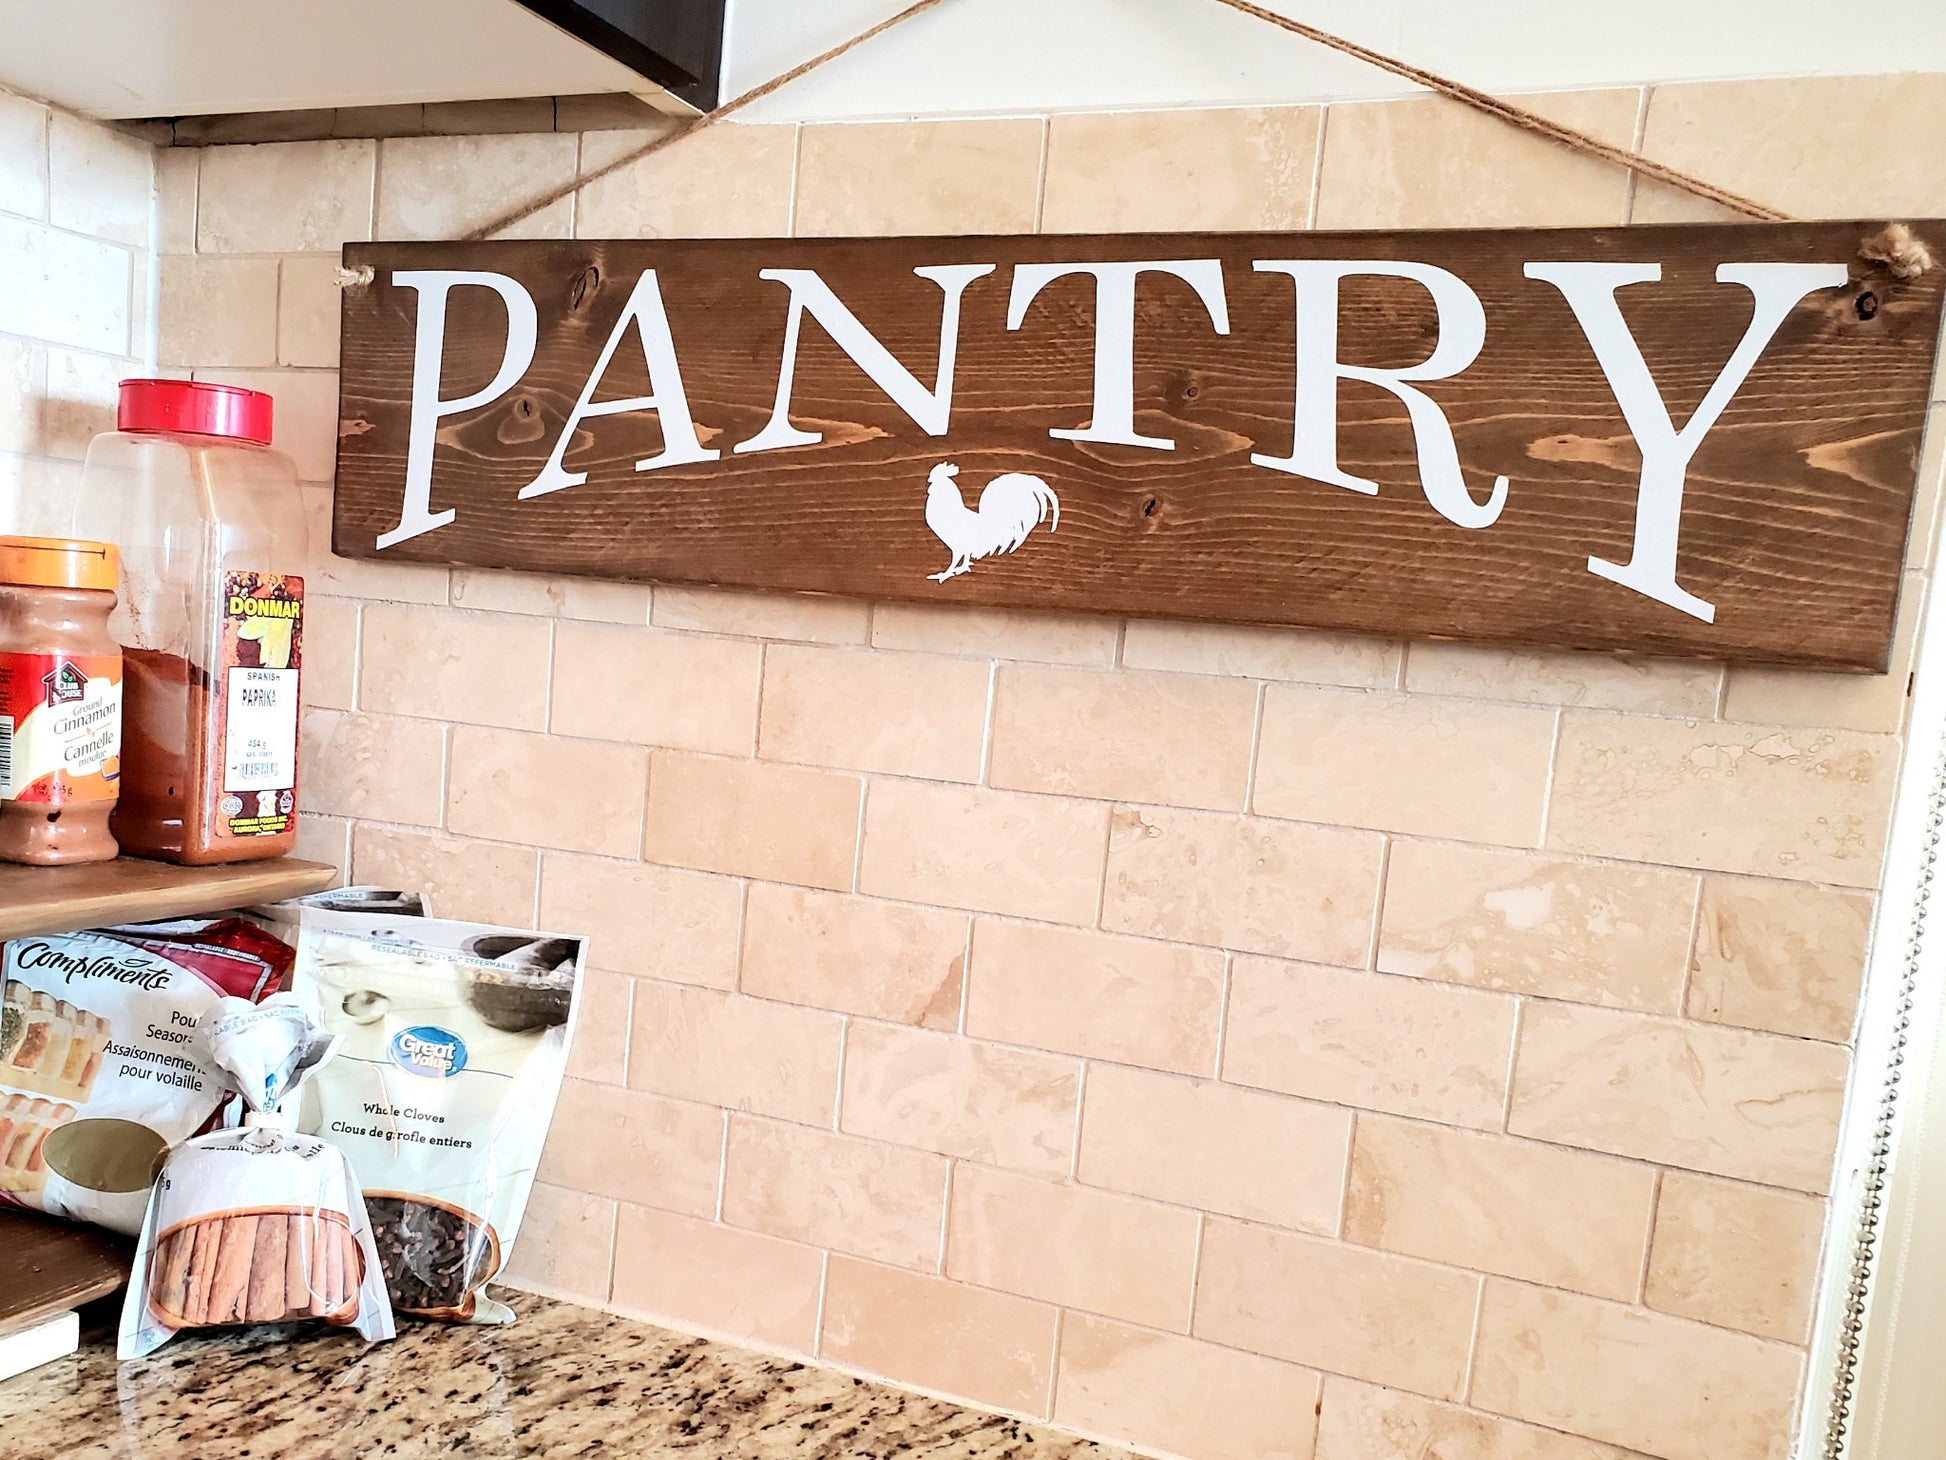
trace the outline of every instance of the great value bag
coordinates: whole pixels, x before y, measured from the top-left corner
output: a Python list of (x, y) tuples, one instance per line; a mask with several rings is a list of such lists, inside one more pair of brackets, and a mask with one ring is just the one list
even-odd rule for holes
[[(454, 1321), (505, 1322), (513, 1315), (483, 1291), (507, 1260), (518, 1232), (563, 1076), (577, 1005), (584, 939), (414, 916), (411, 910), (371, 913), (337, 911), (319, 899), (254, 910), (297, 948), (293, 991), (318, 1006), (341, 1049), (306, 1090), (299, 1124), (345, 1151), (364, 1186), (379, 1256), (395, 1311)], [(325, 894), (340, 908), (358, 899)]]
[(157, 1179), (136, 1252), (119, 1335), (118, 1356), (126, 1360), (149, 1354), (182, 1329), (321, 1320), (377, 1341), (394, 1337), (395, 1328), (364, 1202), (345, 1155), (323, 1140), (295, 1133), (283, 1108), (292, 1092), (331, 1060), (336, 1044), (299, 999), (279, 993), (259, 1007), (240, 999), (222, 999), (198, 1020), (197, 1043), (242, 1095), (247, 1110), (242, 1127), (194, 1137), (172, 1152)]
[(215, 1123), (229, 1091), (194, 1039), (199, 1018), (225, 996), (257, 1001), (277, 986), (291, 966), (292, 950), (256, 925), (230, 917), (12, 940), (0, 954), (0, 1206), (21, 1206), (134, 1234), (139, 1228), (159, 1162), (167, 1149)]

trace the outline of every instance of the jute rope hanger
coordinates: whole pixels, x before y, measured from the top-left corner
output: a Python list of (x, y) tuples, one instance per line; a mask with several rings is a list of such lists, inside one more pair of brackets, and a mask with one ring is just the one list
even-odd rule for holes
[[(1234, 10), (1420, 85), (1516, 128), (1536, 134), (1579, 153), (1607, 161), (1752, 218), (1767, 221), (1788, 221), (1789, 215), (1545, 117), (1497, 97), (1278, 14), (1248, 0), (1214, 0)], [(900, 12), (676, 129), (464, 234), (462, 241), (482, 241), (593, 183), (629, 167), (734, 114), (916, 16), (937, 7), (944, 0), (919, 0)]]

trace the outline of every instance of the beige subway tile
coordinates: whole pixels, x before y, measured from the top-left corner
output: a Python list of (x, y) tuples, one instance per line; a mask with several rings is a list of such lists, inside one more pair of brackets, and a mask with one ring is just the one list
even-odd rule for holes
[(439, 723), (382, 715), (352, 713), (312, 707), (303, 713), (300, 800), (308, 811), (426, 826), (438, 826), (445, 797), (443, 770), (446, 731)]
[(1722, 665), (1681, 660), (1637, 658), (1595, 652), (1545, 652), (1448, 643), (1414, 642), (1407, 651), (1404, 688), (1416, 692), (1544, 705), (1573, 706), (1670, 716), (1709, 717), (1714, 714), (1724, 673)]
[(143, 249), (151, 247), (155, 149), (143, 141), (102, 124), (57, 111), (52, 113), (49, 143), (49, 219), (55, 226)]
[[(707, 128), (583, 187), (577, 197), (576, 236), (584, 238), (788, 237), (797, 129), (793, 126), (738, 125)], [(582, 140), (583, 176), (643, 147), (653, 136), (634, 131), (587, 133)]]
[(820, 595), (666, 586), (656, 588), (651, 606), (651, 622), (659, 627), (816, 643), (857, 644), (865, 642), (872, 607), (861, 600)]
[(1898, 761), (1897, 740), (1845, 731), (1707, 724), (1568, 711), (1563, 718), (1546, 840), (1551, 848), (1703, 868), (1870, 887), (1877, 881)]
[(1698, 881), (1693, 874), (1495, 849), (1399, 840), (1393, 844), (1387, 872), (1377, 965), (1381, 971), (1579, 1002), (1675, 1013), (1681, 1001)]
[(277, 363), (285, 366), (336, 369), (338, 365), (342, 291), (338, 282), (339, 258), (331, 254), (289, 256), (281, 260), (277, 312)]
[(1085, 930), (979, 920), (975, 924), (966, 1024), (969, 1033), (1002, 1041), (1185, 1073), (1208, 1074), (1214, 1070), (1223, 985), (1223, 960), (1219, 953)]
[(616, 1235), (613, 1307), (681, 1327), (807, 1354), (815, 1348), (824, 1254), (815, 1249), (689, 1217), (623, 1204)]
[(1204, 1080), (1188, 1080), (1103, 1064), (1091, 1066), (1087, 1077), (1077, 1176), (1084, 1183), (1279, 1226), (1330, 1234), (1338, 1227), (1352, 1119), (1348, 1111)]
[(49, 109), (28, 98), (10, 93), (0, 93), (0, 210), (34, 219), (45, 217), (48, 206), (49, 176)]
[(197, 249), (203, 253), (295, 253), (335, 251), (345, 242), (370, 240), (372, 232), (376, 143), (369, 140), (326, 140), (289, 143), (219, 146), (202, 149), (198, 197)]
[(1040, 179), (1043, 123), (1037, 118), (981, 119), (824, 124), (803, 127), (799, 151), (794, 231), (801, 237), (894, 234), (1022, 234), (1034, 232)]
[(539, 1180), (575, 1191), (707, 1217), (715, 1211), (722, 1166), (724, 1112), (633, 1090), (568, 1078), (563, 1084), (539, 1168)]
[(1188, 1330), (1198, 1219), (1195, 1212), (1150, 1204), (1132, 1198), (963, 1163), (955, 1168), (948, 1225), (945, 1273), (951, 1278), (1180, 1333)]
[(1112, 814), (1103, 928), (1205, 945), (1363, 965), (1371, 940), (1384, 839), (1371, 833), (1172, 809), (1119, 807)]
[(744, 929), (740, 989), (749, 994), (938, 1029), (958, 1028), (969, 921), (966, 914), (874, 901), (836, 894), (757, 883), (751, 885)]
[(0, 457), (0, 510), (5, 510), (10, 527), (26, 535), (58, 536), (71, 531), (71, 510), (81, 499), (81, 470), (79, 464), (28, 457)]
[(1372, 1460), (1408, 1457), (1412, 1460), (1631, 1460), (1622, 1451), (1603, 1444), (1332, 1375), (1326, 1375), (1319, 1417), (1315, 1460)]
[(1508, 1129), (1515, 1134), (1812, 1192), (1827, 1191), (1848, 1062), (1844, 1047), (1629, 1013), (1536, 1003), (1525, 1009)]
[(821, 1359), (870, 1372), (895, 1382), (956, 1396), (1001, 1410), (1042, 1414), (1053, 1370), (1057, 1310), (1044, 1304), (835, 1255), (830, 1259), (819, 1352)]
[[(1946, 179), (1910, 150), (1877, 146), (1889, 118), (1916, 135), (1946, 127), (1946, 76), (1894, 74), (1660, 84), (1650, 94), (1642, 152), (1657, 161), (1721, 181), (1744, 196), (1803, 218), (1936, 217), (1946, 212)], [(1697, 215), (1694, 199), (1646, 185), (1636, 196), (1635, 222), (1688, 221)]]
[(1265, 701), (1252, 808), (1262, 814), (1415, 834), (1522, 845), (1537, 845), (1543, 824), (1555, 715), (1551, 710), (1322, 688), (1271, 686)]
[[(301, 482), (328, 482), (334, 478), (340, 416), (337, 374), (317, 371), (198, 368), (193, 371), (196, 380), (256, 390), (275, 397), (272, 447), (291, 457)], [(347, 596), (364, 596), (333, 588)], [(329, 543), (318, 544), (321, 552)]]
[(600, 624), (562, 623), (555, 628), (555, 662), (549, 726), (554, 733), (737, 756), (749, 756), (755, 743), (762, 648), (754, 643)]
[(878, 1261), (931, 1271), (938, 1261), (948, 1161), (940, 1156), (799, 1126), (778, 1124), (738, 1115), (731, 1118), (722, 1212), (726, 1223)]
[(845, 1132), (1042, 1175), (1064, 1176), (1070, 1168), (1081, 1070), (1077, 1062), (926, 1031), (855, 1022), (846, 1036), (841, 1127)]
[(572, 929), (591, 937), (589, 956), (594, 966), (674, 982), (728, 989), (735, 985), (743, 884), (734, 879), (662, 866), (549, 852), (542, 859), (540, 905), (542, 923), (551, 929)]
[(616, 1203), (610, 1198), (593, 1196), (538, 1182), (532, 1187), (519, 1230), (519, 1242), (496, 1280), (512, 1286), (586, 1304), (603, 1305), (609, 1300), (611, 1256), (616, 1230)]
[(1322, 109), (1313, 105), (1057, 115), (1050, 119), (1041, 231), (1051, 233), (1094, 232), (1299, 230), (1307, 227)]
[(986, 664), (960, 659), (793, 645), (771, 645), (764, 653), (760, 754), (765, 758), (897, 775), (973, 782), (980, 778), (990, 673)]
[(1657, 1209), (1644, 1301), (1652, 1309), (1793, 1343), (1803, 1343), (1811, 1315), (1826, 1204), (1815, 1198), (1671, 1171), (1664, 1175)]
[[(1328, 109), (1316, 215), (1319, 229), (1564, 226), (1617, 225), (1625, 220), (1627, 170), (1583, 156), (1447, 99), (1428, 97), (1333, 105)], [(1518, 105), (1626, 149), (1633, 142), (1640, 92), (1629, 88), (1520, 95)]]
[(1860, 995), (1874, 902), (1870, 894), (1751, 879), (1712, 876), (1704, 878), (1686, 1009), (1691, 1018), (1842, 1043), (1849, 1039)]
[(1354, 1243), (1624, 1301), (1633, 1301), (1640, 1280), (1656, 1174), (1647, 1166), (1515, 1140), (1360, 1114), (1352, 1149), (1344, 1235)]
[(1331, 1102), (1481, 1129), (1499, 1129), (1504, 1108), (1517, 1005), (1512, 997), (1371, 973), (1242, 957), (1234, 963), (1222, 1069), (1224, 1080)]
[(154, 174), (156, 197), (156, 229), (153, 247), (157, 253), (191, 253), (195, 248), (198, 177), (202, 148), (172, 146), (155, 149)]
[(41, 398), (27, 403), (38, 414), (39, 438), (37, 449), (46, 456), (81, 462), (94, 435), (116, 429), (120, 380), (128, 376), (134, 368), (130, 362), (50, 346), (46, 351), (46, 388), (44, 394), (36, 387), (34, 395)]
[[(376, 233), (387, 240), (444, 240), (460, 237), (499, 219), (542, 194), (571, 183), (576, 178), (578, 137), (549, 133), (388, 138), (380, 143)], [(490, 237), (563, 239), (571, 236), (574, 201), (565, 197)]]
[(1255, 687), (1242, 681), (1137, 672), (1104, 673), (1003, 664), (998, 671), (992, 740), (990, 783), (1004, 788), (1240, 811), (1248, 778), (1256, 699)]
[(726, 991), (645, 981), (636, 985), (628, 1067), (629, 1086), (694, 1101), (811, 1125), (830, 1127), (836, 1114), (843, 1019), (838, 1015), (747, 998)]
[[(46, 348), (34, 342), (0, 337), (0, 452), (24, 454), (39, 452), (42, 440), (41, 414), (53, 404), (49, 398)], [(0, 129), (5, 126), (7, 96), (0, 94)]]
[(1455, 1398), (1463, 1386), (1480, 1277), (1331, 1241), (1212, 1217), (1206, 1222), (1192, 1330), (1199, 1338), (1437, 1397)]
[(579, 970), (575, 1034), (568, 1053), (567, 1073), (572, 1077), (596, 1083), (626, 1085), (634, 979), (589, 966)]
[(36, 281), (33, 288), (0, 288), (0, 331), (109, 355), (126, 356), (131, 346), (130, 294), (132, 263), (128, 249), (0, 215), (0, 278)]
[(1471, 1400), (1483, 1408), (1676, 1460), (1783, 1460), (1790, 1436), (1802, 1356), (1795, 1349), (1738, 1334), (1552, 1290), (1489, 1279), (1480, 1319)]
[(424, 832), (361, 824), (354, 834), (353, 875), (358, 882), (419, 893), (428, 899), (435, 916), (524, 927), (532, 922), (540, 855), (532, 848), (458, 839), (432, 831)]
[(360, 673), (360, 703), (372, 708), (466, 724), (538, 731), (546, 724), (551, 628), (546, 622), (510, 615), (463, 613), (444, 608), (375, 604), (364, 611)]
[(875, 895), (1076, 924), (1092, 924), (1097, 913), (1107, 813), (1100, 805), (966, 787), (886, 780), (872, 784), (866, 801), (864, 845), (859, 890)]
[(308, 570), (305, 577), (309, 594), (328, 594), (356, 599), (439, 604), (447, 603), (449, 571), (444, 567), (338, 557), (331, 549), (331, 517), (332, 489), (324, 484), (299, 487), (307, 522)]
[(1312, 1460), (1320, 1376), (1312, 1370), (1194, 1340), (1143, 1330), (1078, 1313), (1070, 1315), (1062, 1325), (1054, 1419), (1060, 1425), (1196, 1460)]
[(163, 256), (159, 261), (159, 292), (160, 364), (170, 367), (236, 366), (261, 367), (278, 363), (278, 260), (213, 256)]
[(1120, 623), (1102, 616), (889, 603), (874, 606), (871, 621), (871, 644), (876, 648), (1015, 660), (1106, 667), (1114, 662)]
[(1391, 688), (1397, 679), (1402, 651), (1400, 644), (1367, 636), (1330, 634), (1274, 628), (1135, 620), (1127, 623), (1122, 649), (1122, 663), (1127, 667), (1366, 688)]
[(459, 834), (614, 857), (634, 856), (640, 839), (645, 752), (636, 748), (462, 725), (454, 728), (446, 826)]
[(1863, 675), (1739, 666), (1730, 669), (1723, 711), (1724, 719), (1819, 728), (1839, 728), (1871, 732), (1897, 733), (1903, 724), (1916, 657), (1916, 645), (1926, 591), (1926, 577), (1919, 572), (1904, 574), (1887, 673)]
[(837, 890), (851, 887), (858, 829), (860, 786), (857, 777), (759, 762), (724, 760), (672, 751), (655, 751), (650, 778), (644, 857), (679, 866)]
[(350, 864), (352, 823), (346, 819), (309, 813), (299, 810), (297, 832), (292, 854), (302, 860), (321, 862), (344, 871)]
[(322, 708), (349, 709), (355, 707), (359, 637), (359, 605), (354, 601), (313, 595), (308, 597), (304, 609), (302, 644), (302, 691), (304, 703)]
[(451, 600), (454, 607), (640, 626), (647, 624), (651, 592), (647, 585), (579, 578), (553, 578), (494, 569), (455, 569), (452, 575)]
[(1905, 559), (1905, 568), (1923, 570), (1933, 566), (1942, 499), (1946, 499), (1946, 405), (1934, 403), (1927, 412)]

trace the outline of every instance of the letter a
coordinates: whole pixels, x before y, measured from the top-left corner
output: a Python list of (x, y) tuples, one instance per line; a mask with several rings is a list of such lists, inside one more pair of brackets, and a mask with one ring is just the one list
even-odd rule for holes
[[(633, 467), (637, 472), (719, 458), (720, 452), (702, 447), (689, 412), (673, 341), (654, 269), (642, 273), (546, 463), (536, 478), (517, 493), (524, 500), (585, 483), (588, 473), (566, 471), (561, 463), (582, 420), (644, 409), (658, 410), (664, 443), (661, 453), (638, 460)], [(596, 404), (591, 400), (629, 328), (636, 328), (641, 338), (652, 394)]]

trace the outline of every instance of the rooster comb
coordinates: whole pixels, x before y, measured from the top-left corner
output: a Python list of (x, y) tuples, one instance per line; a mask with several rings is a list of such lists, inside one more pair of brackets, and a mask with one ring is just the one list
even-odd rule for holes
[(959, 469), (955, 463), (943, 462), (934, 467), (930, 475), (935, 477), (942, 476), (949, 477), (956, 476)]

